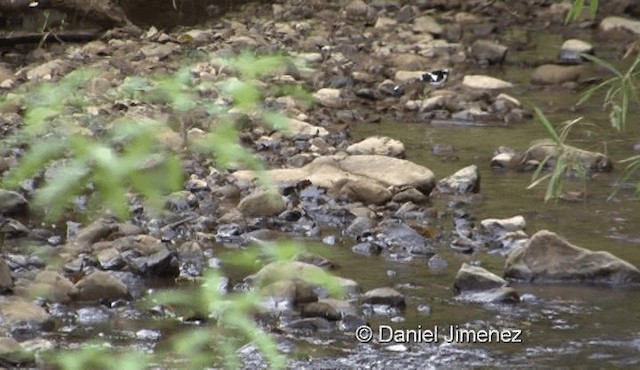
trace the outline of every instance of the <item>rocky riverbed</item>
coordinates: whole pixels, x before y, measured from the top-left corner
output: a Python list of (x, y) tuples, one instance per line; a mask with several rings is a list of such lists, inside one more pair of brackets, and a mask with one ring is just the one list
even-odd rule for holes
[[(72, 214), (65, 223), (45, 224), (30, 204), (36, 182), (55, 178), (60, 162), (16, 189), (0, 191), (3, 249), (0, 271), (3, 363), (43, 365), (41, 357), (14, 355), (20, 347), (38, 351), (73, 347), (98, 333), (115, 346), (135, 345), (150, 352), (162, 345), (169, 333), (210, 322), (164, 305), (143, 305), (151, 290), (197, 284), (208, 269), (217, 269), (227, 278), (221, 290), (261, 289), (265, 294), (264, 312), (257, 315), (265, 330), (274, 334), (283, 351), (294, 356), (294, 368), (395, 367), (424, 368), (426, 360), (436, 367), (501, 364), (512, 367), (550, 350), (543, 363), (582, 356), (588, 345), (569, 335), (560, 351), (546, 336), (558, 329), (578, 333), (595, 309), (579, 299), (580, 295), (637, 295), (639, 256), (624, 260), (608, 252), (586, 249), (565, 238), (563, 228), (531, 229), (526, 216), (501, 212), (479, 220), (475, 212), (487, 191), (480, 172), (520, 173), (553, 163), (559, 149), (550, 141), (538, 141), (514, 150), (508, 142), (496, 142), (480, 164), (459, 163), (457, 148), (446, 142), (433, 144), (431, 159), (456, 170), (441, 174), (426, 161), (417, 162), (402, 135), (369, 135), (361, 140), (352, 139), (357, 127), (385, 125), (400, 133), (412, 124), (459, 129), (521, 130), (532, 118), (531, 109), (519, 100), (528, 92), (574, 95), (602, 72), (578, 53), (619, 53), (640, 30), (633, 8), (622, 1), (604, 5), (597, 20), (562, 26), (569, 4), (528, 1), (516, 5), (499, 2), (418, 1), (408, 6), (394, 1), (291, 1), (247, 4), (191, 29), (112, 30), (99, 40), (80, 45), (55, 43), (44, 48), (5, 51), (0, 74), (0, 88), (7, 97), (43, 81), (56, 81), (79, 67), (92, 67), (99, 72), (82, 90), (101, 103), (72, 114), (81, 122), (103, 122), (117, 118), (167, 118), (167, 105), (134, 99), (114, 100), (100, 94), (141, 76), (172, 73), (186, 66), (202, 99), (227, 99), (214, 83), (234, 77), (236, 72), (219, 59), (251, 50), (257, 53), (287, 53), (291, 63), (260, 81), (265, 91), (263, 106), (280, 110), (288, 119), (288, 130), (279, 132), (250, 114), (241, 118), (241, 142), (264, 162), (276, 191), (266, 191), (256, 180), (257, 174), (240, 166), (231, 170), (218, 169), (210, 159), (184, 150), (186, 143), (195, 142), (217, 124), (205, 109), (192, 111), (193, 127), (168, 127), (157, 133), (168, 150), (181, 154), (185, 179), (183, 190), (169, 195), (162, 216), (151, 215), (132, 197), (133, 218), (121, 222), (107, 214), (91, 222)], [(506, 343), (448, 343), (442, 335), (429, 342), (387, 342), (377, 334), (359, 344), (354, 334), (362, 325), (404, 327), (447, 328), (455, 323), (466, 330), (520, 333), (527, 349), (521, 352)], [(220, 258), (236, 251), (294, 239), (310, 249), (290, 262), (257, 261), (251, 272), (225, 265)], [(636, 364), (640, 359), (626, 352), (637, 348), (638, 332), (597, 340), (617, 348), (616, 355), (593, 358), (595, 364)], [(614, 170), (613, 159), (599, 151), (570, 147), (584, 170), (596, 179)], [(337, 276), (344, 295), (336, 297), (295, 277), (326, 271)], [(3, 105), (1, 121), (3, 135), (15, 134), (25, 123), (23, 105)], [(535, 33), (562, 31), (568, 40), (560, 47), (535, 54)], [(5, 173), (20, 162), (23, 146), (3, 146), (0, 169)], [(309, 90), (312, 103), (293, 95), (270, 91), (267, 86), (282, 82)], [(263, 359), (249, 344), (239, 352), (247, 367), (264, 366)], [(447, 81), (437, 86), (419, 80), (426, 72), (449, 69)], [(503, 69), (517, 67), (531, 72), (525, 78), (510, 80)], [(84, 127), (86, 135), (100, 135), (100, 129)], [(550, 283), (568, 291), (545, 292)], [(170, 330), (154, 325), (155, 321), (171, 322)], [(601, 41), (615, 39), (617, 46)]]

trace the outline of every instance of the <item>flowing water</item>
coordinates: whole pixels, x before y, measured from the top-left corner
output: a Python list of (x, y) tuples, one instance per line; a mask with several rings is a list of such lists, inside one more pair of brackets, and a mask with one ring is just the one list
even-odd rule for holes
[[(492, 272), (501, 275), (504, 259), (483, 254), (467, 257), (445, 251), (439, 251), (450, 264), (445, 271), (431, 271), (424, 262), (393, 263), (374, 256), (369, 258), (352, 255), (347, 248), (347, 252), (337, 250), (327, 254), (348, 267), (337, 273), (358, 280), (365, 290), (381, 286), (393, 286), (400, 281), (399, 290), (408, 296), (408, 308), (404, 315), (406, 322), (391, 324), (398, 328), (408, 328), (458, 325), (479, 320), (489, 323), (523, 330), (522, 343), (483, 344), (462, 345), (464, 355), (448, 354), (453, 364), (501, 364), (512, 366), (529, 364), (570, 367), (580, 366), (605, 367), (640, 364), (640, 290), (636, 288), (612, 288), (571, 285), (540, 285), (516, 284), (516, 289), (526, 298), (518, 305), (481, 305), (458, 302), (454, 298), (452, 286), (456, 271), (464, 261), (475, 260)], [(528, 191), (532, 173), (493, 170), (488, 166), (494, 150), (503, 145), (522, 151), (534, 140), (546, 137), (543, 126), (534, 119), (509, 127), (435, 127), (425, 123), (395, 122), (355, 125), (353, 131), (356, 140), (374, 135), (385, 135), (405, 143), (407, 159), (430, 168), (440, 179), (468, 165), (477, 164), (480, 172), (482, 201), (470, 210), (477, 220), (523, 215), (527, 222), (526, 230), (530, 236), (540, 229), (548, 229), (561, 235), (576, 245), (593, 250), (605, 250), (640, 267), (640, 202), (629, 188), (621, 190), (613, 200), (607, 201), (624, 166), (619, 163), (613, 173), (600, 175), (588, 183), (588, 196), (585, 201), (573, 202), (563, 201), (543, 203), (545, 184)], [(549, 114), (549, 119), (556, 123), (582, 115), (597, 126), (578, 127), (571, 134), (570, 144), (586, 149), (605, 152), (615, 161), (634, 155), (633, 146), (640, 138), (640, 128), (634, 123), (639, 113), (635, 107), (629, 114), (629, 129), (622, 133), (612, 130), (597, 98), (574, 113), (571, 108), (578, 99), (576, 92), (561, 87), (541, 88), (522, 85), (511, 92), (529, 108), (536, 105)], [(480, 71), (510, 81), (525, 83), (531, 70), (513, 69)], [(458, 161), (442, 161), (430, 151), (434, 144), (453, 145)], [(406, 364), (422, 350), (415, 347), (393, 361)], [(421, 304), (430, 304), (431, 314), (426, 316), (417, 312), (416, 307)], [(434, 206), (442, 211), (446, 208), (446, 199), (435, 199)], [(390, 268), (398, 274), (391, 280), (384, 272)], [(373, 326), (389, 322), (388, 318), (372, 320)], [(579, 183), (568, 181), (565, 186), (579, 188)], [(440, 365), (446, 365), (449, 361), (441, 357)]]

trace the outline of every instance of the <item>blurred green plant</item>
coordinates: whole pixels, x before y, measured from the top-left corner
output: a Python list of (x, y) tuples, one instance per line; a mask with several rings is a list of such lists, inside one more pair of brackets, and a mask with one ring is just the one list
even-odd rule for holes
[[(623, 72), (608, 62), (600, 58), (590, 55), (583, 54), (584, 58), (590, 60), (613, 73), (614, 76), (586, 90), (577, 104), (582, 104), (590, 100), (596, 92), (606, 89), (606, 93), (603, 99), (603, 108), (609, 110), (609, 118), (612, 128), (618, 131), (626, 130), (628, 118), (628, 113), (632, 104), (640, 107), (640, 95), (638, 92), (638, 77), (640, 73), (638, 69), (640, 65), (640, 52), (636, 51), (636, 57), (632, 64)], [(640, 169), (640, 156), (632, 156), (618, 162), (627, 165), (623, 171), (621, 178), (617, 181), (616, 186), (608, 199), (613, 199), (620, 189), (621, 186), (633, 179)], [(629, 48), (623, 59), (628, 57), (632, 51), (637, 48), (637, 42), (636, 45)], [(640, 181), (636, 180), (636, 194), (640, 195)]]
[[(568, 12), (565, 20), (565, 24), (580, 19), (585, 8), (586, 0), (573, 0), (572, 6)], [(594, 18), (596, 14), (597, 10), (599, 6), (599, 0), (589, 0), (589, 13), (592, 18)]]
[[(33, 204), (43, 208), (47, 217), (52, 220), (58, 219), (81, 194), (90, 197), (94, 210), (108, 209), (120, 218), (128, 217), (131, 196), (142, 195), (148, 210), (162, 208), (166, 194), (180, 188), (183, 180), (180, 153), (195, 151), (211, 155), (219, 167), (244, 166), (257, 172), (263, 185), (270, 191), (276, 191), (266, 176), (263, 165), (239, 140), (239, 123), (246, 115), (277, 130), (286, 130), (288, 119), (281, 113), (264, 105), (264, 89), (271, 88), (277, 93), (289, 94), (302, 101), (309, 101), (309, 95), (299, 86), (282, 85), (277, 81), (262, 81), (287, 69), (296, 68), (285, 56), (257, 56), (247, 52), (235, 57), (218, 58), (210, 62), (226, 72), (216, 82), (195, 80), (191, 67), (186, 67), (168, 76), (130, 76), (119, 86), (94, 96), (86, 91), (90, 81), (100, 72), (92, 70), (78, 70), (70, 73), (55, 83), (45, 83), (7, 97), (4, 103), (17, 104), (24, 108), (24, 128), (5, 142), (23, 143), (27, 148), (18, 165), (4, 178), (3, 185), (15, 187), (32, 178), (47, 178), (35, 191)], [(153, 298), (156, 302), (186, 304), (216, 323), (173, 336), (169, 350), (181, 367), (197, 369), (209, 366), (239, 367), (238, 347), (252, 342), (263, 354), (273, 368), (283, 368), (286, 363), (273, 338), (256, 324), (252, 316), (259, 311), (265, 296), (261, 289), (230, 293), (219, 288), (223, 283), (223, 276), (217, 271), (209, 271), (194, 292), (176, 290), (163, 292)], [(142, 369), (166, 361), (167, 352), (141, 356), (140, 351), (132, 348), (126, 353), (110, 348), (108, 344), (91, 344), (76, 350), (61, 350), (50, 359), (64, 369)], [(126, 114), (120, 118), (101, 121), (88, 115), (88, 108), (112, 103), (133, 106), (141, 104), (162, 105), (171, 117), (162, 119)], [(266, 244), (256, 248), (271, 261), (290, 261), (300, 253), (300, 246), (291, 244)], [(182, 143), (182, 150), (167, 147), (159, 133), (172, 129), (169, 122), (178, 122)], [(339, 285), (327, 274), (294, 277), (314, 284), (326, 286), (329, 291), (337, 293)], [(256, 255), (248, 254), (237, 260), (255, 267)], [(203, 135), (190, 137), (190, 130), (195, 127), (202, 128)], [(206, 119), (194, 118), (193, 111), (205, 112)]]
[(582, 95), (577, 105), (579, 105), (589, 101), (594, 94), (602, 89), (607, 89), (602, 106), (610, 111), (609, 115), (611, 126), (618, 131), (626, 129), (627, 116), (629, 109), (629, 105), (632, 101), (640, 105), (640, 96), (637, 89), (637, 78), (640, 73), (637, 69), (640, 64), (640, 53), (638, 53), (635, 60), (625, 73), (622, 72), (611, 64), (600, 58), (586, 54), (582, 54), (583, 57), (612, 72), (614, 76), (586, 90)]

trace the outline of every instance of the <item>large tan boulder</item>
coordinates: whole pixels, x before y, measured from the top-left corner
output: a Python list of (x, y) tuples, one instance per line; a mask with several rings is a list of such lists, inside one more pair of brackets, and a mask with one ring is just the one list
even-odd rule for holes
[[(276, 169), (268, 171), (268, 175), (274, 183), (279, 184), (295, 183), (306, 179), (316, 186), (339, 191), (348, 183), (356, 184), (349, 189), (360, 189), (364, 181), (376, 186), (374, 190), (380, 187), (398, 189), (410, 186), (427, 195), (431, 192), (435, 183), (435, 176), (429, 169), (406, 160), (378, 155), (355, 155), (349, 156), (341, 154), (317, 158), (301, 168), (283, 169)], [(389, 194), (382, 191), (366, 191), (366, 197), (357, 200), (369, 203), (380, 203), (385, 201), (380, 199), (372, 199), (371, 195), (376, 193), (386, 199)], [(250, 182), (256, 178), (256, 174), (252, 171), (238, 171), (233, 174), (239, 181)], [(350, 191), (350, 194), (358, 193)]]
[(523, 247), (512, 252), (508, 257), (505, 263), (505, 278), (524, 280), (532, 282), (574, 282), (616, 285), (635, 284), (640, 283), (640, 269), (606, 251), (592, 251), (573, 245), (556, 234), (546, 230), (541, 230), (532, 236), (529, 242)]

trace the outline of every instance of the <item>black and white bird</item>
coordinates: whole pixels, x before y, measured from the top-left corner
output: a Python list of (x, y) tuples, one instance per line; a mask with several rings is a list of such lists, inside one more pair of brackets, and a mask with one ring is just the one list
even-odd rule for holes
[(449, 73), (449, 69), (441, 69), (428, 72), (422, 74), (417, 78), (394, 87), (394, 93), (399, 94), (403, 94), (405, 86), (413, 81), (423, 82), (427, 82), (434, 86), (439, 86), (443, 84), (447, 81)]
[(446, 82), (449, 74), (449, 69), (444, 69), (440, 70), (437, 70), (425, 73), (420, 76), (419, 80), (422, 82), (428, 82), (434, 86), (440, 86)]

